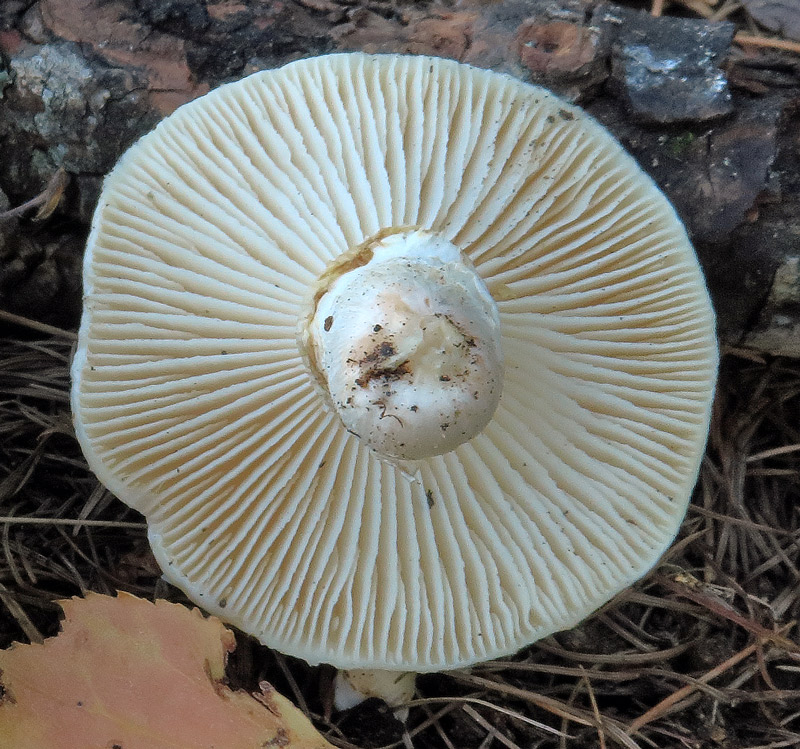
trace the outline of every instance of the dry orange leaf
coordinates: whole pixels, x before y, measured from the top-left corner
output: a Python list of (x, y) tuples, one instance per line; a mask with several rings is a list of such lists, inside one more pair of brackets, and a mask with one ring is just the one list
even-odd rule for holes
[(93, 594), (60, 602), (65, 615), (61, 634), (40, 644), (16, 645), (0, 653), (0, 747), (19, 749), (251, 749), (273, 747), (284, 749), (332, 749), (299, 710), (264, 682), (259, 696), (229, 689), (222, 682), (226, 657), (235, 647), (234, 635), (216, 618), (204, 618), (200, 612), (161, 600), (154, 604), (123, 592), (116, 597)]

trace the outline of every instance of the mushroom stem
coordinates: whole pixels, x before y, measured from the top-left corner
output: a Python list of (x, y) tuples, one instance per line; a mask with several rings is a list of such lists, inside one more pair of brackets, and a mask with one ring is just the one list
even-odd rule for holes
[(334, 681), (334, 705), (337, 710), (349, 709), (372, 697), (377, 697), (385, 701), (389, 707), (393, 708), (396, 717), (403, 722), (408, 718), (408, 708), (404, 705), (414, 697), (416, 673), (384, 670), (339, 670)]
[(359, 257), (350, 257), (321, 277), (300, 341), (308, 361), (346, 429), (381, 456), (390, 460), (415, 460), (447, 453), (480, 433), (493, 416), (502, 392), (503, 360), (498, 309), (482, 279), (459, 249), (442, 237), (420, 229), (378, 237), (375, 242), (364, 246)]

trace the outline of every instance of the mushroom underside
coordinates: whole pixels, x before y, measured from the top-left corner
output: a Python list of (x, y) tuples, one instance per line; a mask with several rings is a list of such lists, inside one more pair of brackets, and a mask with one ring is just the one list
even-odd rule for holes
[[(433, 672), (505, 655), (549, 633), (572, 626), (648, 571), (675, 537), (696, 479), (708, 426), (717, 362), (713, 312), (694, 252), (670, 204), (610, 135), (578, 108), (516, 79), (444, 60), (410, 56), (346, 54), (307, 59), (227, 85), (179, 109), (129, 150), (105, 182), (86, 252), (84, 311), (74, 363), (72, 401), (77, 434), (90, 465), (108, 488), (147, 517), (151, 544), (165, 575), (195, 602), (286, 654), (344, 667)], [(409, 335), (395, 331), (382, 370), (355, 338), (344, 360), (356, 353), (376, 390), (353, 383), (371, 420), (364, 429), (343, 417), (323, 365), (329, 333), (345, 341), (344, 297), (317, 319), (310, 345), (306, 326), (323, 295), (315, 296), (348, 254), (400, 234), (430, 242), (410, 245), (391, 262), (429, 262), (445, 245), (453, 266), (485, 311), (486, 358), (502, 369), (474, 432), (448, 442), (460, 405), (452, 405), (419, 451), (400, 447), (415, 404), (406, 393), (393, 404), (406, 353), (422, 338), (418, 322)], [(438, 349), (470, 353), (469, 337), (456, 317), (434, 313), (425, 361)], [(403, 274), (368, 274), (352, 287), (384, 291)], [(397, 318), (379, 295), (370, 297), (387, 327)], [(439, 362), (436, 377), (462, 373)]]

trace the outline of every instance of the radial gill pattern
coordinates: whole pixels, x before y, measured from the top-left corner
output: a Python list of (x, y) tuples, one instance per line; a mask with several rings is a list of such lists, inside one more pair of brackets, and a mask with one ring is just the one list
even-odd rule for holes
[[(577, 108), (511, 78), (432, 58), (351, 54), (305, 60), (227, 85), (182, 108), (129, 150), (106, 181), (85, 257), (85, 310), (74, 365), (73, 403), (77, 432), (92, 469), (119, 497), (147, 515), (152, 545), (166, 576), (198, 603), (283, 652), (340, 666), (435, 671), (506, 654), (556, 630), (571, 626), (651, 568), (675, 535), (693, 487), (706, 435), (716, 367), (713, 315), (695, 256), (668, 202), (607, 133)], [(506, 370), (501, 404), (483, 433), (445, 455), (398, 467), (375, 456), (331, 413), (297, 347), (298, 318), (317, 278), (337, 256), (390, 227), (417, 227), (440, 234), (468, 255), (499, 305)]]

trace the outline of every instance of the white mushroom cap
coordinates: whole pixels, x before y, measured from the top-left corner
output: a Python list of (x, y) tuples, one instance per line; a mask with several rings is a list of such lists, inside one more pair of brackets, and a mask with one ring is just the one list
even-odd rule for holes
[[(224, 86), (183, 107), (130, 149), (106, 181), (86, 253), (84, 314), (73, 369), (73, 408), (77, 433), (91, 467), (113, 492), (147, 516), (152, 547), (167, 577), (201, 605), (285, 653), (346, 668), (435, 671), (504, 655), (548, 634), (572, 626), (645, 573), (671, 542), (684, 514), (703, 452), (718, 360), (713, 315), (698, 263), (672, 207), (634, 162), (597, 122), (547, 92), (505, 76), (434, 58), (348, 54), (307, 59)], [(396, 231), (425, 233), (455, 247), (495, 300), (503, 389), (484, 427), (452, 449), (414, 460), (388, 459), (348, 430), (309, 359), (307, 325), (321, 279), (349, 253)]]

